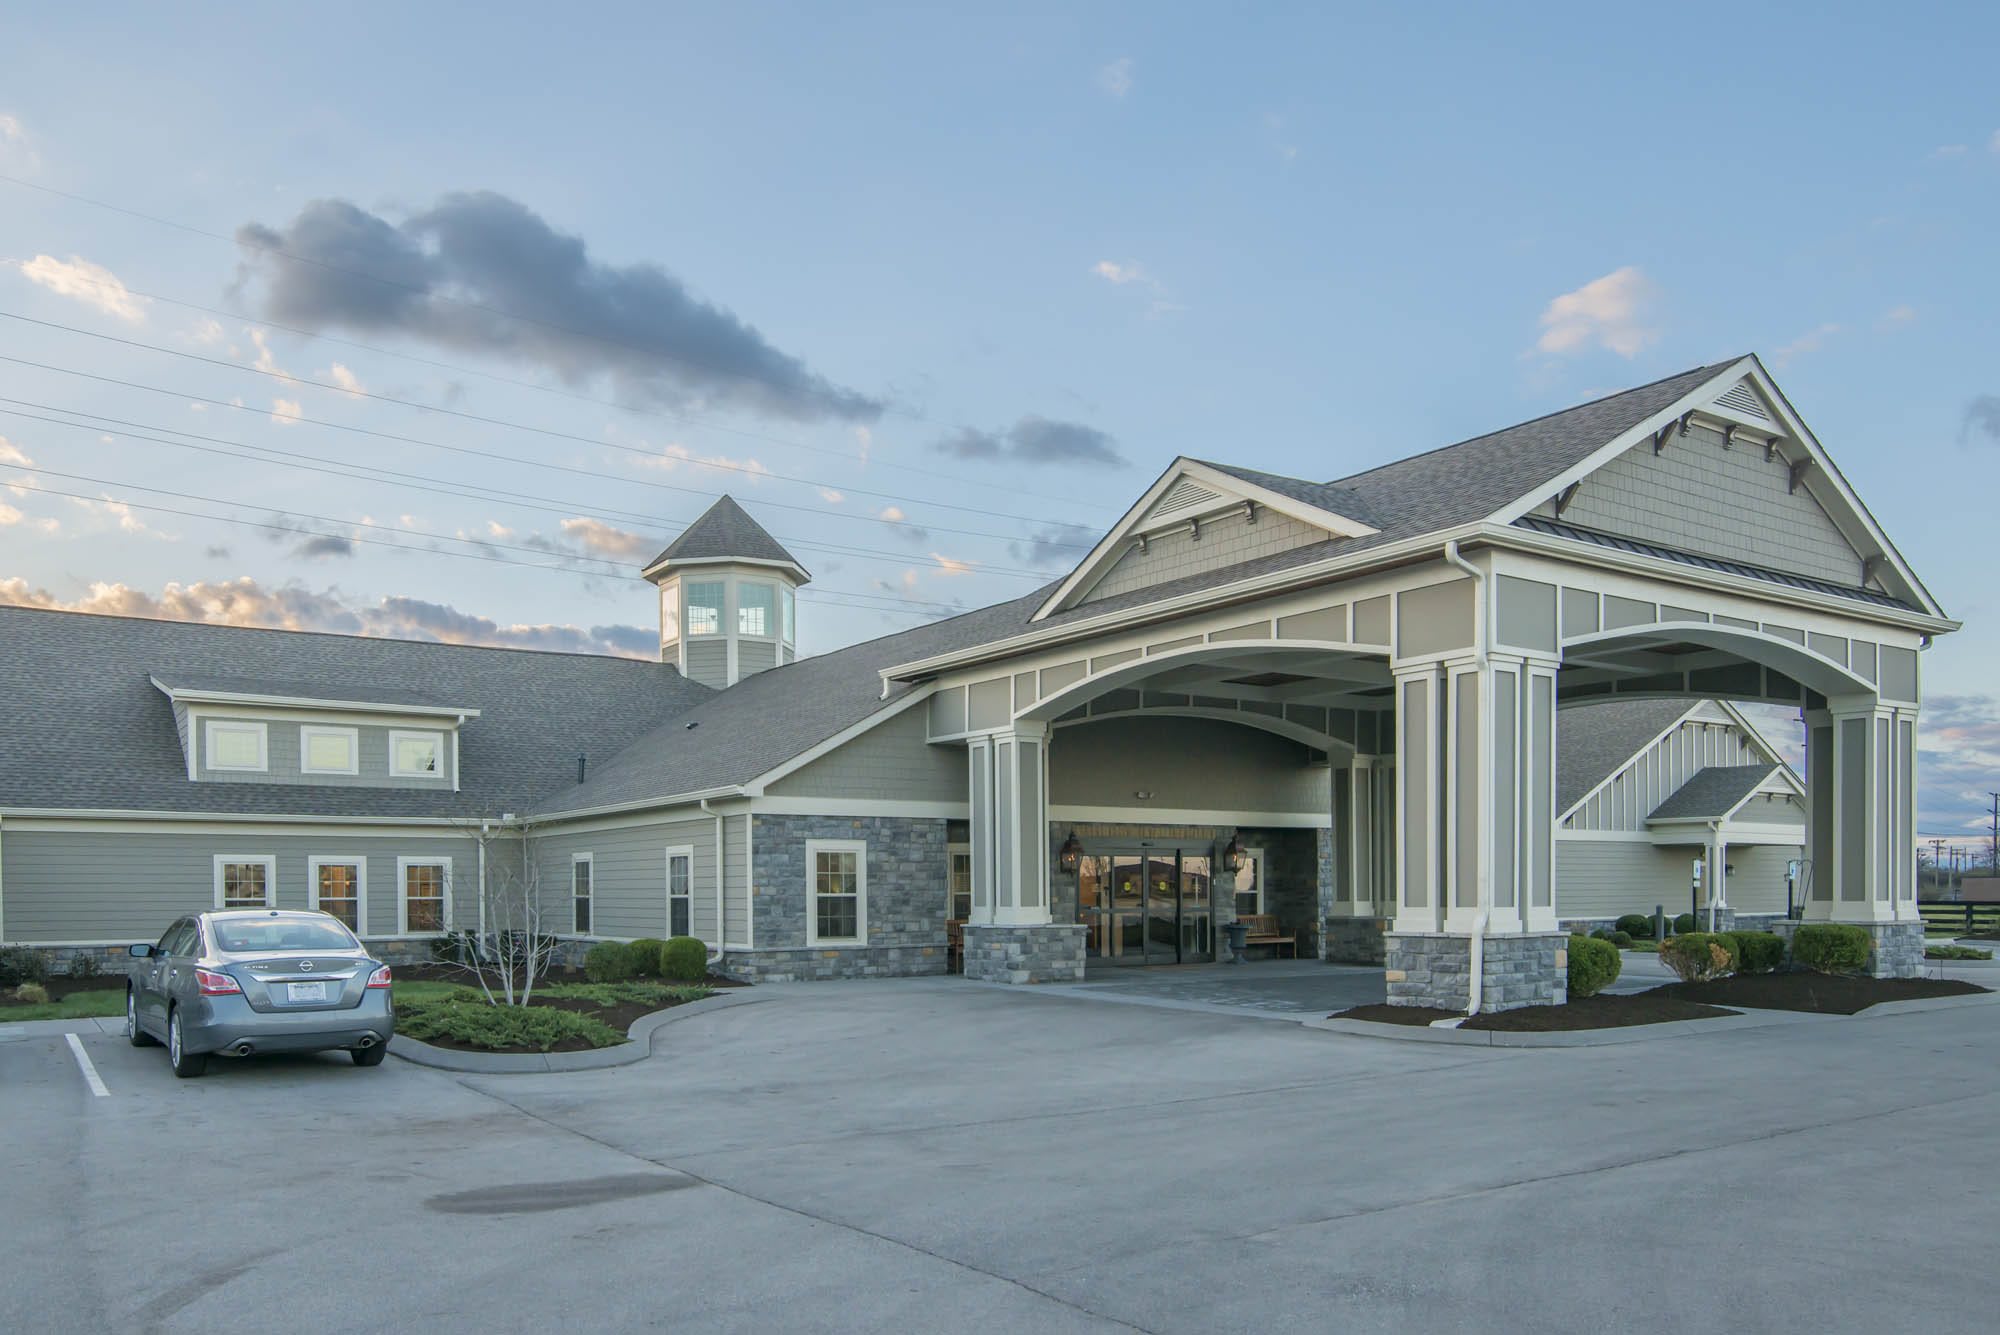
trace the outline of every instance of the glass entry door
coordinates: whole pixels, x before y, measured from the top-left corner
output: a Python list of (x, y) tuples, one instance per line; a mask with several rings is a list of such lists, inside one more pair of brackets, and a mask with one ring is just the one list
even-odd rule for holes
[(1167, 964), (1212, 958), (1208, 856), (1182, 855), (1170, 849), (1085, 855), (1079, 866), (1079, 918), (1086, 929), (1086, 952), (1090, 958), (1117, 964)]

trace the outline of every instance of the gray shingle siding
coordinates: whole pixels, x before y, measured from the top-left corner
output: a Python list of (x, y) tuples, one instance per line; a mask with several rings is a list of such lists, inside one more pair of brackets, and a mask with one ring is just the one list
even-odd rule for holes
[(928, 744), (926, 712), (921, 706), (911, 708), (769, 786), (768, 792), (775, 796), (918, 801), (967, 801), (968, 763), (963, 746)]
[(574, 929), (571, 872), (574, 855), (588, 853), (592, 859), (593, 935), (626, 938), (667, 936), (666, 848), (685, 845), (692, 853), (691, 917), (693, 934), (715, 944), (715, 847), (713, 819), (704, 817), (578, 832), (556, 827), (530, 837), (549, 929), (564, 934)]
[(1327, 542), (1330, 535), (1322, 529), (1267, 510), (1258, 512), (1256, 523), (1249, 523), (1239, 513), (1204, 521), (1198, 537), (1188, 532), (1172, 532), (1149, 539), (1144, 552), (1134, 544), (1099, 580), (1079, 603), (1086, 605), (1172, 580), (1237, 565), (1251, 559)]

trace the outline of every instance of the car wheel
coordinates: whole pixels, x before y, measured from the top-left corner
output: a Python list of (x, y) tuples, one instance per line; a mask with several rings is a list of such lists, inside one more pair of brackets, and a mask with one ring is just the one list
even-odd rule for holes
[(355, 1065), (361, 1067), (375, 1067), (382, 1064), (387, 1054), (387, 1043), (378, 1043), (368, 1048), (350, 1050), (350, 1055)]
[(208, 1055), (188, 1053), (184, 1047), (180, 1012), (176, 1009), (169, 1013), (168, 1028), (168, 1046), (171, 1069), (178, 1078), (194, 1078), (205, 1074), (208, 1062)]
[(126, 1013), (126, 1029), (128, 1040), (133, 1047), (152, 1046), (157, 1042), (141, 1028), (138, 1022), (135, 990), (128, 987)]

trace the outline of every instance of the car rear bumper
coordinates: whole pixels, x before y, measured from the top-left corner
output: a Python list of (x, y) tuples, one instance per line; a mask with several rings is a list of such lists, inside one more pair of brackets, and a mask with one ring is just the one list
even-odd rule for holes
[(254, 1052), (299, 1052), (358, 1048), (388, 1043), (393, 1031), (393, 1011), (385, 990), (373, 990), (356, 1008), (320, 1011), (257, 1012), (240, 997), (204, 998), (206, 1014), (183, 1016), (183, 1045), (190, 1053), (227, 1053), (247, 1042)]

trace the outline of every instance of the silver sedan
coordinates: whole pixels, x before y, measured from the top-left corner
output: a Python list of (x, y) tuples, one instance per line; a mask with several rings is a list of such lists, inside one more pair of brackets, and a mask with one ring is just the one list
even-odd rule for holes
[(157, 944), (130, 946), (130, 955), (141, 961), (128, 980), (127, 1033), (134, 1047), (165, 1042), (174, 1073), (183, 1078), (203, 1075), (210, 1055), (249, 1056), (257, 1053), (347, 1050), (358, 1067), (380, 1065), (393, 1031), (390, 967), (374, 959), (343, 923), (326, 913), (274, 910), (200, 912), (173, 922)]

